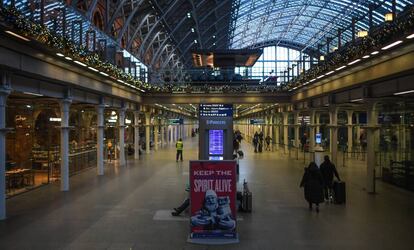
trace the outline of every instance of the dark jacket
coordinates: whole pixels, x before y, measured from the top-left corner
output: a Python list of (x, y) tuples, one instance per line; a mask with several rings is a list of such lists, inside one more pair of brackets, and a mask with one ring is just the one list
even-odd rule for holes
[(334, 174), (339, 181), (340, 181), (340, 179), (337, 171), (335, 166), (332, 162), (328, 160), (329, 161), (325, 161), (321, 164), (320, 169), (325, 185), (330, 186), (332, 186)]
[(304, 189), (304, 193), (306, 201), (310, 203), (321, 203), (324, 201), (323, 186), (324, 183), (322, 177), (321, 173), (316, 164), (311, 164), (307, 169), (306, 167), (300, 186), (305, 188)]

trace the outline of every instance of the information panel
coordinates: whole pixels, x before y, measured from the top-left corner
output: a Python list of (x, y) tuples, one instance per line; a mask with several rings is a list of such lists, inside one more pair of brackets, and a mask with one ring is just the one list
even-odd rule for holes
[(182, 125), (183, 123), (183, 119), (181, 118), (178, 118), (174, 119), (169, 119), (169, 124), (172, 125)]
[(209, 155), (221, 155), (221, 157), (224, 153), (224, 131), (222, 130), (209, 130)]
[(200, 117), (232, 117), (233, 115), (233, 105), (231, 104), (200, 104), (199, 107)]
[(316, 139), (315, 140), (316, 144), (321, 144), (322, 140), (321, 139), (321, 134), (319, 133), (316, 134)]
[(258, 125), (265, 124), (265, 123), (264, 119), (251, 119), (250, 121), (250, 125)]
[(211, 241), (222, 239), (232, 242), (238, 239), (236, 231), (236, 161), (190, 161), (190, 190), (191, 212), (190, 222), (191, 226), (190, 241), (197, 243), (194, 239), (205, 239), (203, 243), (207, 244)]

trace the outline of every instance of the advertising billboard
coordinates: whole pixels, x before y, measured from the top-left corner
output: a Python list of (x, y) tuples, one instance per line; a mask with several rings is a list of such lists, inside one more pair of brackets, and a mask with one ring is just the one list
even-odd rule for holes
[(236, 161), (190, 161), (190, 193), (191, 209), (190, 226), (191, 230), (190, 235), (190, 239), (207, 239), (211, 240), (218, 239), (237, 239), (236, 224)]

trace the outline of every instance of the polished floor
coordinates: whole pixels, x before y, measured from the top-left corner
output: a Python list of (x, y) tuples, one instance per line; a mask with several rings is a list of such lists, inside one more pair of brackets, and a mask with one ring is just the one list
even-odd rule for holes
[[(217, 246), (194, 245), (186, 242), (188, 233), (189, 225), (185, 215), (179, 218), (168, 217), (166, 211), (179, 204), (186, 196), (184, 189), (188, 176), (188, 159), (197, 159), (197, 138), (185, 141), (184, 163), (176, 163), (174, 149), (171, 145), (145, 156), (139, 161), (128, 160), (128, 167), (119, 167), (114, 164), (107, 164), (105, 176), (98, 177), (93, 169), (71, 177), (71, 191), (62, 193), (57, 184), (49, 185), (8, 200), (8, 220), (0, 222), (0, 249), (178, 249), (414, 249), (414, 194), (377, 181), (378, 194), (374, 195), (367, 194), (364, 189), (365, 171), (363, 164), (350, 164), (346, 167), (339, 167), (339, 171), (347, 185), (347, 205), (322, 204), (320, 213), (309, 212), (303, 197), (303, 191), (299, 188), (304, 162), (284, 154), (275, 152), (253, 153), (250, 145), (243, 144), (245, 158), (240, 161), (240, 180), (247, 179), (253, 194), (253, 214), (240, 214), (238, 228), (240, 243), (235, 245)], [(157, 216), (164, 213), (165, 218)]]

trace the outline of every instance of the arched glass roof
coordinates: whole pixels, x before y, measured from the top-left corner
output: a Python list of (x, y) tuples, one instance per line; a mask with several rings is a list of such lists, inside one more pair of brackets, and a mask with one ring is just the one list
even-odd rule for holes
[[(372, 6), (373, 10), (372, 22), (374, 26), (384, 22), (384, 15), (392, 11), (392, 5), (391, 0), (283, 0), (240, 0), (236, 17), (232, 23), (233, 33), (230, 39), (230, 48), (239, 48), (252, 47), (272, 41), (275, 45), (288, 42), (302, 44), (302, 49), (311, 48), (316, 48), (323, 38), (329, 37), (333, 38), (337, 37), (338, 29), (342, 29), (342, 37), (343, 41), (349, 41), (352, 36), (350, 28), (353, 17), (357, 18), (356, 31), (361, 30), (367, 30), (369, 26), (369, 20), (368, 16), (369, 6)], [(397, 12), (403, 10), (406, 6), (414, 3), (414, 0), (397, 0)]]

